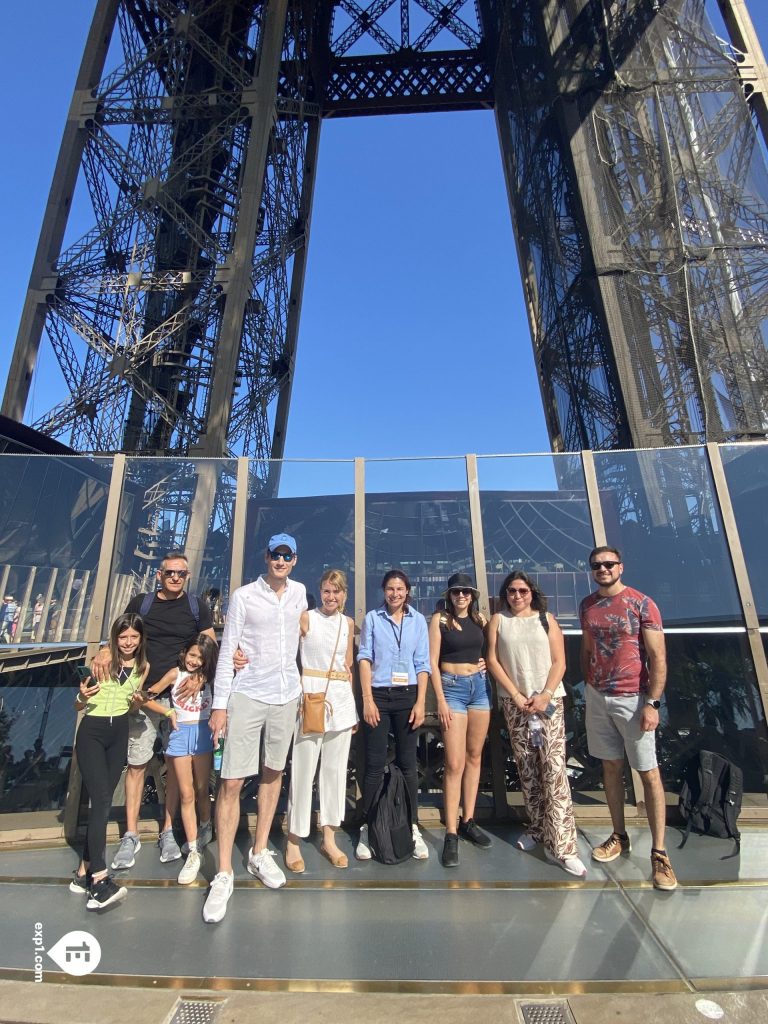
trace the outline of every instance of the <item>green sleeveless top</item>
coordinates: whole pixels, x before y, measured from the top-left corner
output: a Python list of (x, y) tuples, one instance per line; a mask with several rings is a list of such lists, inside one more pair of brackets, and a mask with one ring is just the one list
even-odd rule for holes
[(141, 688), (141, 676), (134, 668), (123, 682), (111, 677), (101, 685), (99, 692), (90, 699), (83, 710), (85, 715), (96, 717), (117, 717), (127, 714), (132, 708), (132, 698), (134, 693)]

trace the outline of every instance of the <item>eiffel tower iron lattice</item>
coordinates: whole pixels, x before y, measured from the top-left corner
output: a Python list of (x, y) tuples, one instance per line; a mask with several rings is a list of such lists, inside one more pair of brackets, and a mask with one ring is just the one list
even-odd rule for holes
[[(282, 456), (294, 368), (321, 122), (324, 118), (438, 110), (495, 109), (538, 374), (553, 450), (641, 447), (762, 436), (767, 431), (768, 177), (755, 121), (765, 130), (768, 71), (744, 4), (719, 0), (732, 42), (716, 37), (702, 0), (376, 0), (366, 5), (350, 0), (98, 0), (63, 138), (6, 390), (3, 413), (21, 421), (42, 338), (53, 348), (68, 393), (33, 425), (84, 452), (195, 456), (249, 455), (264, 488), (274, 487), (268, 461)], [(67, 216), (78, 179), (85, 184), (92, 214), (92, 226), (65, 246)]]

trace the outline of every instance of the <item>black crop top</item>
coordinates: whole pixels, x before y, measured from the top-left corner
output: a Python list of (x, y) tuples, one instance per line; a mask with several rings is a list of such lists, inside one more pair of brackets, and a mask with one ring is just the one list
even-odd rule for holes
[(441, 623), (441, 638), (440, 663), (459, 664), (476, 664), (480, 659), (484, 644), (484, 635), (481, 627), (468, 616), (458, 620), (461, 626), (461, 630), (449, 628)]

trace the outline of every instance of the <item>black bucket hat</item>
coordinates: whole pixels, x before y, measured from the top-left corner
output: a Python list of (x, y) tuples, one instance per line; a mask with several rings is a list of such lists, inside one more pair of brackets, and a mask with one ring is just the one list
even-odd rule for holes
[(479, 592), (472, 579), (467, 573), (461, 572), (456, 572), (448, 580), (447, 586), (443, 596), (447, 598), (449, 593), (453, 589), (469, 589), (473, 591), (475, 596), (479, 596)]

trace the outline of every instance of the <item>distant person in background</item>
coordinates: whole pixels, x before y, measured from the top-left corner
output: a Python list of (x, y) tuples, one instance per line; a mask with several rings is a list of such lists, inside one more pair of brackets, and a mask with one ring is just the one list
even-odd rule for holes
[[(478, 607), (478, 592), (469, 574), (458, 572), (449, 577), (444, 597), (445, 609), (432, 615), (429, 627), (431, 674), (445, 750), (444, 795), (444, 812), (446, 831), (441, 861), (444, 867), (457, 866), (459, 862), (458, 843), (459, 836), (482, 849), (491, 847), (491, 838), (475, 823), (474, 816), (480, 777), (482, 753), (490, 722), (491, 690), (482, 659), (484, 651), (486, 622)], [(459, 799), (463, 814), (459, 820)]]
[(624, 567), (619, 550), (606, 544), (591, 551), (590, 564), (597, 590), (582, 601), (579, 609), (582, 628), (581, 664), (586, 686), (586, 725), (589, 754), (602, 760), (605, 792), (613, 828), (611, 836), (592, 851), (593, 860), (607, 864), (631, 849), (624, 818), (624, 775), (625, 753), (631, 767), (640, 774), (651, 834), (651, 865), (653, 886), (661, 890), (674, 890), (678, 884), (665, 847), (666, 801), (656, 754), (656, 732), (659, 722), (659, 709), (666, 682), (666, 650), (660, 611), (651, 598), (621, 582)]
[(32, 640), (39, 640), (38, 634), (44, 606), (43, 594), (38, 594), (35, 599), (35, 603), (33, 607), (32, 624)]
[(13, 640), (18, 613), (18, 606), (13, 595), (10, 594), (5, 596), (2, 612), (2, 619), (0, 622), (0, 641), (10, 644)]
[(563, 634), (555, 618), (546, 609), (546, 598), (531, 577), (521, 571), (514, 571), (507, 576), (499, 590), (500, 610), (492, 616), (488, 631), (488, 666), (497, 684), (504, 692), (502, 704), (530, 825), (515, 845), (523, 851), (532, 850), (539, 844), (568, 872), (582, 879), (588, 873), (578, 854), (577, 836), (567, 772), (563, 699), (565, 692), (562, 682), (566, 666)]
[(352, 687), (354, 621), (343, 613), (348, 587), (345, 573), (331, 568), (320, 579), (320, 608), (307, 610), (301, 617), (300, 655), (303, 692), (326, 693), (325, 733), (304, 734), (302, 716), (298, 717), (295, 728), (287, 818), (286, 867), (293, 872), (301, 873), (306, 869), (298, 843), (310, 833), (313, 785), (319, 758), (320, 766), (318, 785), (320, 808), (319, 822), (323, 832), (321, 851), (336, 868), (347, 868), (349, 859), (336, 845), (335, 830), (343, 821), (346, 805), (347, 767), (351, 736), (357, 725), (357, 715)]

